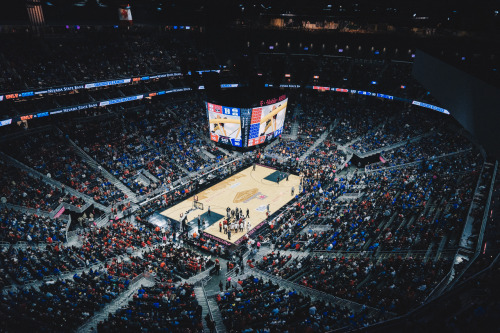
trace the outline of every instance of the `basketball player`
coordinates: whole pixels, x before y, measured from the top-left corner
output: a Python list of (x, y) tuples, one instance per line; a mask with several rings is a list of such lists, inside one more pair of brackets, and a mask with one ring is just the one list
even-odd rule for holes
[[(273, 133), (276, 129), (276, 124), (277, 114), (276, 114), (271, 117), (273, 118), (268, 119), (266, 122), (265, 128), (263, 133), (260, 134), (260, 136), (267, 134), (268, 129), (272, 126), (274, 127), (270, 129), (274, 130), (273, 131)], [(271, 111), (271, 114), (276, 108), (276, 106), (274, 105)], [(280, 104), (279, 106), (281, 106)]]
[[(215, 123), (213, 128), (212, 133), (214, 133), (215, 134), (218, 130), (226, 136), (227, 136), (224, 126), (224, 123)], [(217, 114), (216, 119), (221, 119), (220, 115), (218, 115)], [(225, 119), (227, 119), (227, 117), (222, 118)]]

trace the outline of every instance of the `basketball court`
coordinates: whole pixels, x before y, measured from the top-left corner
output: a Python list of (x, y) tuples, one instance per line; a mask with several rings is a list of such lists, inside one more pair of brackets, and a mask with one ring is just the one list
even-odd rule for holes
[[(198, 216), (202, 220), (206, 220), (206, 224), (200, 227), (206, 233), (233, 244), (237, 243), (239, 239), (243, 237), (247, 231), (231, 234), (231, 240), (228, 239), (228, 235), (219, 231), (219, 221), (222, 221), (227, 214), (226, 209), (242, 209), (244, 217), (248, 208), (249, 210), (250, 231), (266, 219), (267, 204), (271, 215), (293, 199), (291, 192), (293, 186), (296, 195), (299, 191), (300, 177), (290, 174), (287, 181), (286, 173), (267, 167), (256, 165), (254, 170), (251, 166), (197, 194), (199, 204), (195, 206), (193, 197), (182, 202), (162, 212), (161, 215), (179, 221), (186, 215), (190, 234), (198, 229)], [(207, 213), (210, 206), (210, 215)]]

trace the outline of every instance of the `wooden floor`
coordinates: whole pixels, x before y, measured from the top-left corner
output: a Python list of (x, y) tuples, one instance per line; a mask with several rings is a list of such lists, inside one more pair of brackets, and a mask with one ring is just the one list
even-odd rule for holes
[[(296, 194), (298, 192), (300, 180), (299, 176), (290, 175), (287, 182), (284, 178), (277, 184), (276, 182), (263, 179), (277, 171), (276, 170), (257, 165), (254, 172), (252, 166), (244, 170), (199, 193), (197, 198), (203, 205), (204, 211), (198, 209), (192, 210), (193, 204), (193, 198), (184, 201), (160, 213), (174, 220), (180, 220), (180, 214), (186, 214), (187, 211), (191, 210), (188, 214), (188, 221), (195, 219), (201, 214), (206, 213), (209, 206), (211, 211), (226, 217), (226, 210), (228, 206), (232, 209), (241, 208), (245, 216), (247, 208), (250, 210), (250, 216), (251, 230), (266, 218), (266, 208), (269, 203), (271, 214), (279, 209), (292, 199), (291, 190), (293, 186)], [(232, 233), (231, 240), (228, 240), (227, 235), (219, 232), (219, 220), (204, 230), (205, 232), (232, 243), (236, 242), (240, 238), (244, 236), (245, 232)]]

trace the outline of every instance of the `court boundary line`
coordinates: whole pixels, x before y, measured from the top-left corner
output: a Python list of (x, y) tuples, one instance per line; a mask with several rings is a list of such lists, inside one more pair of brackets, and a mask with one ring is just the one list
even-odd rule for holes
[[(192, 201), (193, 197), (206, 190), (213, 186), (215, 186), (248, 169), (249, 169), (249, 175), (253, 181), (266, 187), (274, 191), (279, 190), (284, 191), (293, 186), (286, 184), (284, 178), (281, 187), (278, 183), (260, 178), (256, 178), (254, 170), (252, 168), (252, 164), (247, 166), (242, 168), (237, 172), (205, 188), (201, 191), (197, 191), (182, 201)], [(199, 236), (204, 235), (205, 238), (209, 238), (228, 246), (238, 246), (245, 240), (245, 235), (248, 237), (257, 232), (271, 220), (274, 213), (265, 218), (260, 221), (250, 230), (242, 234), (239, 238), (234, 241), (231, 241), (218, 236), (205, 229), (199, 229)], [(264, 168), (272, 173), (279, 172), (283, 174), (283, 175), (288, 174), (291, 176), (300, 177), (295, 174), (280, 170), (277, 168), (255, 163), (260, 167)], [(177, 215), (170, 217), (161, 213), (173, 208), (175, 205), (171, 207), (157, 212), (167, 218), (175, 221), (181, 224), (181, 221)], [(293, 198), (292, 198), (278, 208), (277, 212), (282, 209), (286, 210), (290, 202)], [(224, 206), (211, 204), (212, 207), (216, 207), (224, 210)], [(192, 220), (193, 221), (197, 220), (195, 216)], [(270, 203), (274, 203), (277, 199), (276, 199)], [(179, 211), (183, 211), (181, 207)]]

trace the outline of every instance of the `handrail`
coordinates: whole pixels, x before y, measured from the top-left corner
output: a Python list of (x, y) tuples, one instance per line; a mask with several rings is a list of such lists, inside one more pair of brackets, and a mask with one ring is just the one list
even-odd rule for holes
[[(0, 151), (0, 157), (7, 161), (13, 165), (18, 168), (26, 171), (40, 178), (44, 182), (48, 184), (56, 187), (60, 189), (64, 189), (67, 193), (83, 199), (87, 202), (88, 201), (92, 202), (95, 206), (100, 208), (104, 206), (96, 202), (89, 196), (74, 189), (74, 188), (67, 186), (60, 182), (52, 178), (50, 178), (31, 167), (4, 153)], [(107, 209), (101, 209), (105, 211)]]
[[(208, 299), (204, 284), (203, 286), (202, 284), (201, 286), (203, 293), (203, 295), (207, 305), (209, 315), (211, 319), (212, 321), (213, 319), (213, 313), (212, 309), (208, 300)], [(215, 332), (217, 332), (217, 328), (215, 326)], [(208, 284), (208, 281), (207, 282)]]
[(482, 242), (484, 238), (484, 234), (488, 218), (489, 209), (491, 202), (497, 172), (498, 168), (498, 161), (496, 161), (495, 164), (494, 168), (490, 185), (490, 188), (483, 215), (480, 232), (479, 235), (476, 247), (476, 256), (474, 257), (477, 257), (481, 250)]
[[(27, 213), (36, 215), (48, 218), (51, 218), (50, 213), (50, 212), (38, 209), (17, 205), (9, 203), (0, 203), (0, 207), (4, 207), (5, 208)], [(61, 216), (61, 220), (65, 220), (65, 218)]]
[[(367, 327), (372, 328), (381, 327), (390, 323), (391, 322), (395, 323), (399, 320), (404, 320), (402, 319), (408, 318), (413, 315), (420, 311), (430, 303), (437, 301), (442, 297), (446, 297), (448, 294), (454, 292), (449, 290), (448, 289), (448, 293), (443, 293), (433, 298), (434, 299), (425, 300), (421, 305), (405, 314), (376, 323)], [(464, 281), (460, 283), (460, 285), (455, 288), (455, 290), (463, 286), (472, 281), (481, 275), (492, 269), (496, 263), (500, 258), (500, 254), (498, 254), (492, 262), (485, 268), (468, 278)], [(337, 332), (339, 330), (334, 330), (329, 332), (329, 333), (333, 332)]]
[[(424, 158), (421, 158), (415, 161), (397, 165), (394, 165), (389, 167), (377, 169), (369, 169), (368, 167), (371, 165), (377, 165), (382, 162), (380, 162), (370, 164), (365, 167), (365, 173), (375, 172), (380, 171), (388, 171), (388, 170), (404, 168), (415, 165), (421, 163)], [(437, 156), (430, 157), (425, 160), (432, 161), (440, 159), (472, 151), (472, 147), (467, 149), (458, 151)]]
[[(372, 311), (379, 312), (383, 311), (383, 310), (353, 301), (335, 296), (322, 291), (305, 286), (296, 283), (273, 275), (259, 269), (253, 269), (252, 271), (267, 278), (276, 282), (280, 282), (283, 284), (288, 284), (294, 288), (298, 290), (307, 290), (311, 294), (315, 294), (323, 298), (332, 299), (337, 303), (345, 306), (349, 305), (358, 309), (368, 309)], [(394, 316), (396, 314), (388, 311), (386, 313)]]
[(90, 201), (85, 201), (85, 205), (81, 207), (76, 206), (65, 202), (61, 202), (56, 208), (49, 213), (50, 217), (52, 218), (64, 207), (65, 210), (70, 210), (78, 214), (82, 213), (92, 205), (94, 203), (88, 202)]
[(469, 218), (471, 215), (474, 204), (474, 199), (479, 190), (480, 184), (481, 186), (482, 176), (483, 174), (485, 169), (485, 165), (486, 161), (484, 161), (480, 172), (478, 178), (473, 194), (471, 200), (468, 211), (466, 221), (464, 224), (462, 231), (460, 235), (459, 243), (461, 248), (463, 248), (467, 249), (467, 247), (463, 246), (464, 240), (464, 234), (466, 230), (468, 222), (472, 223)]
[[(224, 160), (225, 161), (218, 162), (216, 166), (211, 166), (209, 171), (205, 173), (201, 174), (205, 169), (197, 172), (195, 176), (190, 179), (197, 180), (210, 174), (236, 161), (245, 158), (244, 157), (230, 157)], [(138, 204), (141, 206), (143, 206), (156, 199), (167, 193), (169, 193), (183, 186), (182, 182), (179, 181), (177, 185), (168, 189), (164, 189), (160, 188), (155, 192), (154, 196), (143, 201)], [(224, 164), (220, 165), (221, 162), (224, 162)]]
[(391, 145), (379, 148), (369, 151), (363, 152), (365, 153), (358, 152), (349, 147), (346, 148), (350, 150), (352, 151), (352, 152), (361, 158), (365, 158), (367, 157), (384, 151), (391, 150), (398, 147), (402, 146), (409, 142), (413, 142), (418, 141), (427, 136), (431, 135), (434, 132), (427, 132), (411, 138), (409, 139), (402, 140), (398, 142), (391, 144)]
[[(337, 255), (356, 254), (367, 254), (373, 252), (366, 250), (341, 250), (337, 251), (319, 250), (314, 250), (309, 253), (313, 254), (317, 254), (333, 256)], [(421, 250), (417, 250), (410, 249), (406, 250), (389, 250), (376, 252), (379, 254), (391, 254), (398, 255), (411, 253), (416, 255), (419, 254), (424, 254), (428, 251), (427, 249)], [(441, 252), (456, 252), (457, 248), (442, 249), (444, 250)]]
[(484, 238), (484, 234), (488, 218), (489, 209), (493, 193), (494, 184), (498, 167), (498, 161), (496, 161), (490, 185), (490, 189), (483, 214), (480, 232), (479, 233), (475, 251), (473, 256), (469, 261), (466, 267), (460, 272), (458, 276), (454, 277), (454, 281), (449, 281), (453, 283), (451, 283), (446, 289), (451, 289), (460, 279), (463, 275), (472, 265), (478, 257), (481, 251), (482, 243)]

